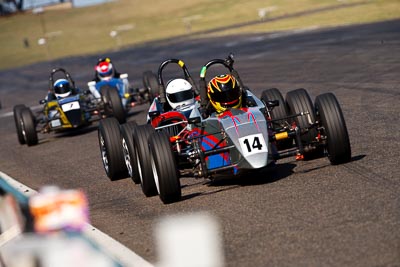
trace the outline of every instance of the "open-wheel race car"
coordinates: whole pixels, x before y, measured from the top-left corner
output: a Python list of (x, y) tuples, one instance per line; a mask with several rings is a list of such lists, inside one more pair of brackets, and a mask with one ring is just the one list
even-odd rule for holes
[(137, 88), (132, 88), (128, 80), (128, 73), (119, 74), (118, 77), (109, 77), (111, 78), (97, 81), (92, 81), (88, 82), (89, 89), (94, 97), (93, 101), (91, 102), (96, 103), (104, 117), (110, 117), (111, 115), (117, 119), (121, 123), (125, 123), (126, 121), (127, 114), (135, 105), (147, 103), (151, 103), (154, 98), (153, 91), (158, 90), (157, 77), (152, 71), (145, 71), (143, 74), (143, 87)]
[[(23, 104), (19, 104), (13, 107), (14, 117), (19, 144), (25, 144), (32, 146), (38, 144), (38, 133), (60, 132), (84, 127), (89, 125), (94, 121), (100, 119), (99, 114), (98, 107), (90, 101), (89, 92), (81, 92), (75, 85), (75, 83), (70, 74), (64, 68), (57, 68), (52, 70), (49, 80), (49, 88), (47, 97), (38, 102), (43, 105), (39, 110), (34, 112), (28, 107)], [(60, 79), (55, 78), (61, 75)]]
[(112, 116), (116, 118), (120, 123), (126, 122), (126, 113), (131, 107), (132, 101), (132, 97), (130, 93), (126, 93), (128, 85), (126, 80), (127, 78), (127, 74), (122, 74), (120, 78), (112, 78), (108, 80), (103, 80), (98, 82), (92, 81), (87, 84), (94, 97), (92, 101), (98, 108), (101, 114), (103, 114), (108, 117), (108, 116)]
[[(351, 151), (349, 137), (341, 108), (335, 96), (331, 93), (325, 93), (317, 96), (314, 105), (306, 89), (298, 89), (287, 92), (285, 100), (277, 88), (265, 89), (259, 99), (243, 83), (233, 65), (233, 58), (231, 54), (227, 59), (214, 59), (206, 63), (201, 69), (199, 86), (201, 101), (196, 103), (189, 116), (176, 135), (171, 135), (171, 131), (166, 129), (177, 125), (171, 124), (161, 128), (155, 128), (149, 125), (134, 126), (132, 149), (136, 157), (136, 164), (141, 176), (142, 187), (147, 186), (146, 197), (158, 193), (164, 204), (181, 200), (180, 176), (183, 171), (191, 170), (194, 177), (213, 179), (221, 175), (233, 176), (264, 169), (274, 165), (277, 160), (294, 156), (297, 160), (327, 155), (332, 165), (351, 161)], [(239, 86), (241, 105), (224, 109), (221, 113), (210, 110), (210, 83), (205, 82), (207, 70), (214, 65), (223, 65)], [(232, 99), (227, 90), (225, 96)], [(229, 105), (220, 101), (222, 105)]]

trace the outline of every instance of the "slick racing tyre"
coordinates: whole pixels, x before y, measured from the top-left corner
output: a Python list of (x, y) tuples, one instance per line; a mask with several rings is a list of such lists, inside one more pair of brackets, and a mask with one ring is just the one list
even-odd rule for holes
[(140, 183), (140, 179), (139, 175), (135, 166), (137, 164), (136, 153), (135, 148), (133, 142), (133, 135), (135, 127), (138, 124), (134, 121), (132, 121), (121, 125), (122, 145), (123, 153), (128, 173), (130, 177), (131, 177), (135, 184), (139, 184)]
[(339, 164), (349, 162), (351, 159), (351, 150), (348, 132), (341, 108), (334, 94), (330, 93), (325, 93), (316, 97), (315, 102), (316, 113), (318, 120), (322, 125), (323, 129), (323, 133), (326, 137), (327, 141), (327, 145), (328, 157), (332, 164)]
[(119, 94), (116, 88), (114, 89), (112, 89), (108, 90), (108, 98), (109, 104), (111, 107), (113, 115), (118, 121), (121, 124), (126, 122), (126, 116), (124, 108)]
[(178, 201), (181, 199), (181, 187), (176, 163), (174, 155), (171, 149), (169, 138), (167, 134), (162, 131), (153, 133), (149, 139), (149, 144), (151, 155), (151, 162), (152, 170), (157, 188), (160, 198), (164, 204), (166, 204)]
[[(103, 85), (102, 87), (101, 85), (100, 91), (99, 89), (101, 97), (103, 102), (106, 104), (108, 104), (108, 92), (112, 87), (108, 85)], [(107, 112), (110, 110), (106, 110)]]
[(143, 85), (147, 92), (148, 100), (151, 105), (152, 102), (155, 94), (158, 94), (159, 88), (158, 79), (156, 75), (151, 71), (145, 71), (143, 74)]
[(109, 99), (108, 92), (111, 88), (112, 89), (109, 85), (104, 85), (99, 89), (100, 93), (103, 104), (104, 113), (107, 117), (111, 117), (112, 116), (112, 112), (111, 108), (109, 104)]
[(25, 140), (21, 123), (21, 110), (25, 108), (26, 108), (26, 106), (22, 104), (20, 104), (13, 107), (13, 113), (16, 129), (19, 143), (22, 145), (26, 143)]
[(128, 171), (126, 167), (125, 162), (122, 146), (120, 129), (120, 125), (116, 119), (111, 117), (111, 118), (102, 119), (99, 124), (98, 131), (98, 136), (101, 156), (104, 168), (107, 175), (112, 181), (119, 179), (128, 177)]
[(22, 133), (24, 137), (25, 142), (28, 146), (32, 146), (38, 144), (38, 136), (36, 130), (35, 118), (34, 117), (30, 109), (31, 108), (25, 107), (20, 110), (20, 122), (22, 130)]
[[(295, 117), (294, 119), (297, 125), (302, 129), (306, 129), (311, 124), (315, 122), (315, 113), (313, 104), (309, 95), (305, 89), (302, 88), (289, 91), (286, 96), (286, 100), (289, 110), (289, 114), (293, 115), (298, 114), (303, 112), (307, 112), (310, 114)], [(306, 133), (301, 136), (301, 140), (304, 144), (308, 144), (316, 140), (317, 134), (317, 129), (312, 128)]]
[[(266, 103), (269, 101), (278, 100), (279, 105), (273, 108), (270, 113), (272, 121), (273, 120), (287, 117), (289, 113), (286, 103), (280, 91), (276, 88), (271, 88), (263, 91), (261, 96), (261, 100), (262, 100)], [(289, 126), (291, 122), (287, 119), (282, 120), (278, 120), (273, 122), (272, 127), (275, 132), (279, 132), (279, 130), (286, 126)], [(281, 140), (276, 142), (277, 146), (279, 150), (291, 148), (293, 145), (293, 139), (289, 139)]]
[(124, 110), (120, 96), (119, 96), (117, 88), (111, 87), (112, 86), (106, 84), (101, 87), (100, 92), (104, 106), (104, 110), (105, 114), (107, 117), (114, 116), (118, 121), (121, 124), (126, 122), (126, 117), (125, 110)]
[(148, 139), (151, 134), (155, 132), (155, 130), (150, 124), (146, 124), (135, 127), (133, 138), (136, 154), (137, 166), (142, 188), (143, 193), (148, 197), (157, 195), (157, 190), (154, 178), (150, 160), (150, 153), (148, 143)]

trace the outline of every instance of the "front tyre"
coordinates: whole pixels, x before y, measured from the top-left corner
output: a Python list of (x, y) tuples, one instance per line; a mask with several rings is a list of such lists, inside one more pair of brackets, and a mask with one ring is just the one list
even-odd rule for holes
[(38, 144), (38, 136), (36, 130), (36, 126), (34, 117), (30, 109), (31, 108), (25, 107), (20, 110), (20, 123), (25, 142), (28, 146), (32, 146)]
[(123, 107), (121, 99), (118, 92), (118, 89), (107, 84), (101, 86), (100, 91), (102, 101), (104, 105), (103, 110), (104, 114), (108, 117), (112, 116), (116, 118), (120, 124), (125, 123), (126, 121), (126, 116), (125, 111)]
[(100, 121), (98, 129), (98, 136), (101, 156), (104, 168), (107, 175), (112, 181), (119, 179), (128, 177), (128, 172), (125, 163), (121, 142), (120, 126), (118, 122), (115, 118), (107, 118)]
[(317, 116), (323, 128), (323, 134), (325, 134), (327, 141), (327, 145), (328, 157), (332, 165), (333, 164), (339, 164), (349, 162), (351, 159), (351, 150), (348, 132), (342, 111), (340, 106), (334, 94), (330, 93), (325, 93), (317, 96), (315, 101), (315, 105)]
[(122, 104), (122, 102), (118, 92), (117, 89), (109, 89), (107, 93), (108, 93), (108, 104), (110, 105), (113, 115), (118, 121), (121, 124), (126, 122), (126, 116), (124, 108)]
[(20, 104), (13, 107), (13, 114), (16, 128), (18, 140), (21, 145), (25, 144), (25, 138), (23, 132), (22, 126), (20, 122), (21, 122), (21, 110), (25, 108), (26, 108), (26, 106), (22, 104)]
[(143, 85), (147, 92), (146, 91), (147, 97), (147, 99), (150, 104), (153, 102), (154, 96), (156, 94), (158, 94), (159, 90), (158, 78), (157, 77), (152, 71), (145, 71), (143, 74)]
[(164, 131), (159, 131), (150, 136), (149, 141), (149, 145), (151, 153), (151, 164), (154, 178), (160, 198), (164, 204), (172, 203), (181, 200), (181, 187), (176, 163), (174, 155), (172, 151), (168, 135)]

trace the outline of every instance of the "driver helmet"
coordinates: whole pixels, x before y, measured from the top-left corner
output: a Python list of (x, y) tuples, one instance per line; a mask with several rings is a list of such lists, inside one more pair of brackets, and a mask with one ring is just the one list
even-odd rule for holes
[(54, 92), (57, 99), (62, 98), (64, 98), (70, 95), (72, 91), (71, 85), (70, 84), (68, 80), (64, 79), (57, 79), (53, 86), (54, 88)]
[(217, 113), (221, 113), (225, 111), (229, 108), (240, 108), (242, 105), (242, 95), (241, 90), (236, 80), (232, 75), (228, 74), (222, 74), (224, 75), (219, 75), (210, 80), (207, 87), (207, 94), (210, 101)]
[(105, 58), (103, 59), (99, 59), (97, 65), (95, 66), (95, 70), (97, 75), (100, 80), (107, 80), (111, 79), (114, 75), (115, 70), (111, 61), (110, 58)]
[(176, 108), (181, 106), (181, 107), (189, 105), (194, 104), (195, 100), (194, 97), (194, 93), (192, 89), (192, 86), (187, 80), (180, 78), (169, 81), (166, 88), (166, 97), (169, 104), (172, 108), (172, 109), (176, 109)]

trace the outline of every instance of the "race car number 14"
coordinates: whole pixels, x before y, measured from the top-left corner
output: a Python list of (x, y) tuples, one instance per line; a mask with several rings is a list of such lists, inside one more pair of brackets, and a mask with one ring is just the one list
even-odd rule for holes
[(259, 153), (268, 152), (268, 149), (264, 138), (262, 134), (260, 133), (258, 134), (250, 135), (245, 137), (239, 138), (240, 145), (243, 153), (243, 156), (246, 156)]

